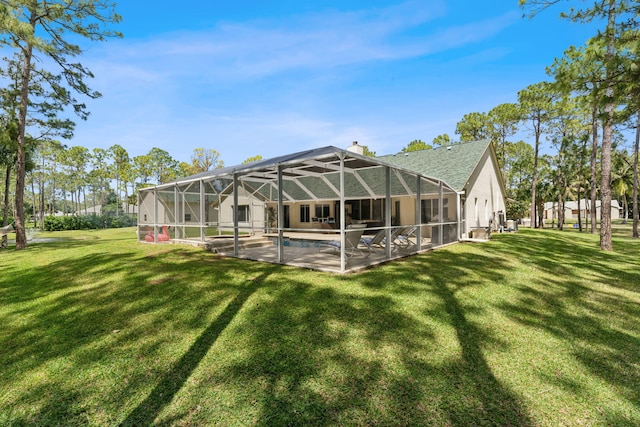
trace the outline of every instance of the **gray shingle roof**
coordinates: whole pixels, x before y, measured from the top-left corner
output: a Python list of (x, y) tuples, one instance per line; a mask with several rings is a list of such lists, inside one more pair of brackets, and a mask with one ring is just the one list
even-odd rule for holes
[(430, 149), (377, 157), (378, 159), (443, 181), (451, 186), (457, 191), (461, 191), (490, 144), (490, 140), (481, 140), (472, 142), (457, 144)]
[[(385, 178), (385, 168), (389, 166), (392, 170), (390, 178), (391, 196), (401, 196), (415, 193), (417, 186), (415, 178), (422, 174), (398, 164), (386, 162), (381, 158), (372, 158), (330, 146), (304, 151), (248, 164), (212, 170), (154, 187), (163, 198), (162, 193), (167, 193), (166, 197), (173, 198), (173, 189), (176, 185), (180, 191), (198, 195), (200, 190), (199, 180), (204, 183), (206, 193), (218, 194), (229, 191), (235, 174), (250, 193), (262, 196), (267, 200), (274, 200), (278, 170), (282, 171), (280, 176), (284, 182), (282, 188), (286, 198), (291, 201), (334, 199), (339, 198), (340, 176), (340, 164), (344, 165), (344, 198), (373, 198), (384, 197), (386, 193)], [(424, 193), (438, 189), (426, 181), (420, 190)], [(445, 183), (445, 191), (454, 191)], [(143, 191), (152, 191), (151, 187)]]

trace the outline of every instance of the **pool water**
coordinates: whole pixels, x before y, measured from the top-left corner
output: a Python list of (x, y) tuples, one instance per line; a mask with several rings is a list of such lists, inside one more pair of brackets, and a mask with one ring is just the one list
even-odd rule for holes
[[(321, 241), (306, 240), (285, 238), (282, 246), (288, 247), (303, 248), (319, 248), (321, 244)], [(273, 243), (276, 247), (278, 243), (277, 238), (272, 238)]]

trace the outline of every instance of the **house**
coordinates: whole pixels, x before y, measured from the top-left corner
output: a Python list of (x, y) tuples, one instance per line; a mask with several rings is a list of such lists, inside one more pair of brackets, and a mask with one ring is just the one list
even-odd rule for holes
[[(578, 201), (566, 201), (564, 207), (565, 221), (577, 222), (579, 217), (584, 221), (591, 216), (591, 201), (587, 199), (581, 199), (579, 204)], [(559, 206), (557, 201), (555, 202), (544, 202), (544, 217), (545, 223), (557, 222), (558, 220)], [(613, 199), (611, 201), (611, 219), (620, 219), (622, 209), (617, 200)], [(601, 216), (601, 201), (596, 199), (596, 216), (599, 220)]]
[[(102, 215), (102, 205), (97, 205), (93, 206), (89, 206), (85, 208), (82, 208), (75, 213), (78, 215)], [(138, 213), (137, 206), (132, 204), (124, 203), (119, 208), (119, 214), (126, 215), (135, 215)]]
[(325, 239), (333, 239), (342, 243), (337, 271), (347, 271), (351, 254), (344, 250), (345, 237), (351, 233), (350, 224), (359, 223), (360, 232), (374, 234), (386, 233), (390, 242), (402, 230), (410, 230), (413, 236), (402, 236), (410, 245), (386, 245), (383, 254), (367, 254), (367, 264), (379, 262), (455, 242), (466, 237), (474, 227), (489, 227), (494, 223), (498, 212), (504, 212), (504, 186), (500, 181), (495, 152), (487, 140), (418, 152), (374, 158), (364, 156), (357, 143), (345, 150), (330, 146), (291, 154), (248, 164), (208, 171), (169, 183), (139, 190), (139, 240), (149, 242), (170, 241), (203, 242), (226, 238), (232, 242), (231, 255), (251, 257), (244, 235), (269, 239), (259, 259), (288, 264), (304, 250), (289, 250), (297, 236), (305, 235), (303, 246), (319, 247)]
[(461, 194), (462, 208), (461, 217), (463, 238), (475, 228), (491, 227), (495, 231), (504, 220), (506, 189), (502, 179), (495, 150), (489, 139), (464, 143), (430, 149), (378, 157), (382, 160), (441, 180)]

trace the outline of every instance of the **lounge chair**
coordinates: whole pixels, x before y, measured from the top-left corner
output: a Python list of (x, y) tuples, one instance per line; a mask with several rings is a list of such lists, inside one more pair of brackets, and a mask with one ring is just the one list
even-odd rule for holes
[[(396, 227), (391, 230), (391, 236), (390, 241), (393, 246), (392, 245), (392, 250), (394, 250), (400, 247), (401, 247), (398, 243), (398, 237), (404, 228), (405, 227)], [(386, 240), (385, 238), (385, 242), (386, 244)]]
[[(364, 237), (360, 239), (360, 244), (367, 247), (369, 253), (375, 252), (375, 248), (379, 248), (383, 249), (386, 245), (387, 229), (382, 229), (372, 237)], [(398, 247), (402, 248), (402, 241), (398, 242), (398, 238), (400, 234), (404, 229), (404, 227), (396, 227), (391, 230), (391, 236), (390, 240), (392, 243), (392, 250), (398, 248)]]
[(362, 237), (360, 240), (360, 244), (367, 247), (368, 253), (375, 252), (375, 248), (384, 248), (384, 244), (386, 237), (386, 231), (387, 230), (383, 229), (378, 231), (375, 235), (371, 236)]
[[(357, 251), (361, 255), (366, 255), (358, 247), (363, 233), (365, 228), (366, 228), (366, 224), (353, 224), (348, 226), (345, 235), (345, 255), (349, 258), (355, 255)], [(330, 246), (337, 250), (341, 249), (341, 240), (331, 240), (321, 242), (326, 245)]]
[(417, 244), (417, 238), (418, 238), (416, 233), (419, 227), (416, 226), (412, 226), (401, 229), (397, 236), (394, 242), (399, 248), (406, 249), (416, 244)]

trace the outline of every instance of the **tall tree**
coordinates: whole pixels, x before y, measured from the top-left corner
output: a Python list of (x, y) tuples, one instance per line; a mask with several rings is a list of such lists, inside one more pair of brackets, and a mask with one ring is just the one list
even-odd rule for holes
[(460, 142), (467, 142), (490, 138), (489, 123), (488, 115), (485, 113), (472, 112), (464, 115), (460, 122), (457, 123), (455, 133), (460, 135)]
[(432, 146), (421, 140), (413, 140), (405, 147), (403, 147), (401, 151), (406, 153), (410, 152), (424, 150), (433, 148), (432, 147)]
[(543, 155), (539, 157), (539, 164), (538, 177), (536, 191), (536, 209), (533, 210), (536, 212), (536, 219), (531, 221), (537, 223), (541, 229), (544, 225), (544, 209), (545, 201), (550, 200), (556, 200), (558, 197), (558, 190), (555, 184), (556, 180), (553, 165), (553, 159), (551, 155)]
[(218, 169), (224, 167), (224, 162), (220, 158), (220, 153), (213, 149), (195, 148), (191, 158), (191, 173), (195, 174), (208, 171), (214, 169)]
[(105, 198), (109, 187), (108, 183), (110, 176), (110, 169), (108, 161), (109, 157), (109, 152), (102, 148), (95, 148), (92, 150), (91, 161), (91, 176), (94, 195), (93, 199), (94, 201), (94, 208), (96, 203), (98, 203), (102, 206), (106, 202)]
[(138, 188), (146, 186), (150, 181), (153, 174), (153, 168), (152, 161), (148, 153), (144, 155), (140, 155), (133, 158), (133, 166), (134, 174), (135, 178), (139, 181), (136, 186)]
[[(49, 82), (56, 79), (47, 71), (32, 67), (32, 76), (28, 89), (30, 96), (28, 109), (29, 113), (25, 126), (32, 133), (26, 133), (24, 139), (25, 145), (25, 165), (27, 164), (26, 157), (34, 153), (32, 160), (39, 156), (36, 153), (45, 154), (52, 142), (52, 136), (58, 135), (64, 138), (70, 138), (75, 124), (71, 120), (58, 118), (58, 114), (64, 111), (66, 105), (64, 97), (51, 88), (47, 89)], [(0, 91), (2, 108), (11, 120), (18, 123), (17, 117), (19, 116), (22, 72), (22, 64), (19, 51), (11, 58), (5, 58), (5, 68), (1, 69), (0, 73), (8, 84)], [(34, 197), (34, 215), (36, 206), (40, 205), (41, 223), (43, 225), (44, 199), (43, 201), (44, 171), (40, 170), (36, 177), (31, 173), (32, 192)], [(40, 194), (40, 204), (35, 199), (34, 178), (39, 178), (38, 183)], [(42, 165), (45, 156), (40, 155), (39, 164)], [(18, 134), (16, 132), (16, 156), (18, 152), (17, 138)]]
[[(38, 52), (51, 60), (51, 64), (56, 67), (57, 73), (40, 73), (45, 79), (50, 90), (44, 96), (64, 106), (70, 105), (81, 118), (86, 119), (87, 115), (86, 107), (72, 96), (73, 91), (96, 99), (101, 94), (93, 91), (85, 84), (84, 79), (93, 76), (91, 72), (79, 63), (68, 61), (82, 53), (80, 46), (71, 42), (84, 38), (94, 41), (104, 40), (108, 37), (119, 36), (119, 33), (109, 30), (106, 26), (120, 21), (120, 17), (114, 12), (115, 4), (108, 0), (0, 0), (0, 8), (2, 15), (0, 22), (0, 42), (17, 53), (17, 57), (21, 62), (19, 82), (19, 98), (17, 144), (16, 213), (16, 249), (26, 248), (26, 238), (24, 218), (24, 198), (26, 167), (26, 137), (31, 96), (30, 85), (34, 77), (34, 57)], [(51, 110), (49, 114), (57, 115), (59, 111)]]
[[(64, 151), (68, 148), (58, 141), (48, 141), (39, 145), (39, 149), (41, 164), (41, 171), (48, 177), (49, 187), (47, 194), (51, 197), (49, 201), (49, 207), (48, 211), (53, 215), (56, 211), (56, 202), (57, 186), (59, 175), (59, 166), (64, 155)], [(43, 219), (41, 221), (41, 227), (44, 228)], [(44, 196), (44, 187), (42, 190)]]
[(598, 163), (597, 158), (599, 151), (599, 128), (602, 102), (605, 90), (604, 77), (604, 51), (602, 43), (595, 39), (590, 39), (584, 47), (579, 48), (571, 47), (565, 51), (563, 57), (555, 60), (553, 65), (546, 70), (548, 74), (554, 76), (558, 87), (564, 92), (571, 92), (577, 95), (578, 101), (589, 109), (591, 118), (590, 181), (591, 233), (595, 234), (597, 230), (596, 204), (598, 187)]
[(121, 184), (126, 173), (126, 170), (130, 161), (128, 153), (123, 147), (118, 144), (115, 144), (110, 147), (108, 151), (113, 162), (112, 175), (116, 182), (116, 193), (118, 201), (116, 205), (116, 216), (120, 215), (118, 207), (121, 199), (120, 194)]
[(626, 83), (627, 105), (627, 112), (629, 116), (629, 128), (635, 128), (635, 136), (633, 145), (632, 156), (633, 185), (632, 188), (632, 216), (633, 220), (632, 231), (633, 238), (639, 238), (640, 234), (638, 229), (640, 218), (638, 195), (640, 185), (638, 165), (640, 148), (640, 38), (636, 37), (629, 45), (628, 54), (624, 65), (627, 73)]
[[(589, 138), (588, 111), (584, 110), (584, 105), (571, 96), (570, 92), (561, 89), (558, 94), (558, 99), (553, 103), (548, 126), (548, 138), (558, 151), (555, 160), (556, 169), (555, 171), (559, 210), (558, 228), (562, 230), (564, 223), (564, 208), (567, 198), (576, 200), (573, 191), (578, 180), (578, 176), (582, 171), (583, 149), (585, 141)], [(563, 88), (563, 86), (554, 85), (558, 88)], [(581, 189), (578, 185), (578, 194)]]
[(612, 161), (612, 191), (617, 195), (618, 199), (622, 204), (623, 212), (623, 223), (626, 223), (628, 216), (628, 196), (633, 187), (633, 162), (630, 155), (625, 151), (614, 150)]
[(450, 136), (447, 133), (436, 136), (431, 143), (435, 146), (445, 146), (449, 145), (453, 143)]
[(531, 184), (533, 172), (533, 163), (534, 151), (531, 145), (523, 141), (518, 142), (507, 145), (505, 165), (506, 165), (505, 183), (507, 191), (507, 216), (510, 218), (524, 218), (528, 213), (531, 200)]
[(177, 178), (180, 170), (179, 167), (179, 162), (174, 159), (167, 151), (156, 147), (153, 147), (147, 155), (151, 166), (152, 174), (154, 177), (157, 184), (161, 184), (169, 182)]
[[(0, 166), (4, 166), (5, 170), (4, 178), (4, 195), (3, 200), (2, 227), (6, 227), (8, 223), (10, 200), (9, 202), (10, 190), (11, 172), (15, 163), (15, 158), (17, 153), (15, 147), (15, 135), (17, 131), (17, 124), (13, 121), (9, 120), (3, 116), (2, 125), (2, 129), (0, 129)], [(0, 245), (1, 248), (6, 248), (8, 244), (6, 233), (2, 238)]]
[(256, 155), (248, 158), (243, 161), (242, 164), (247, 164), (262, 160), (264, 158), (260, 155)]
[[(64, 163), (71, 187), (72, 201), (75, 199), (75, 205), (74, 212), (77, 213), (81, 211), (80, 201), (82, 193), (87, 181), (86, 172), (89, 156), (89, 150), (83, 146), (72, 146), (64, 152)], [(85, 204), (85, 213), (86, 211), (86, 202)]]
[(518, 125), (521, 121), (522, 117), (522, 112), (519, 105), (514, 103), (504, 103), (493, 108), (487, 115), (487, 131), (498, 154), (498, 160), (503, 179), (505, 178), (506, 170), (506, 156), (507, 146), (509, 142), (508, 139), (518, 132)]
[(638, 228), (639, 216), (638, 197), (639, 187), (640, 185), (638, 173), (639, 173), (638, 169), (640, 145), (640, 111), (639, 109), (637, 116), (635, 138), (633, 156), (633, 220), (633, 238), (639, 238), (640, 236)]
[[(604, 60), (604, 92), (602, 121), (603, 133), (601, 151), (601, 180), (600, 184), (601, 206), (600, 249), (608, 251), (613, 250), (611, 228), (611, 166), (613, 131), (617, 101), (615, 95), (617, 86), (621, 80), (619, 55), (627, 40), (629, 33), (637, 30), (640, 5), (637, 1), (619, 0), (597, 0), (583, 7), (570, 7), (569, 12), (562, 12), (561, 16), (576, 22), (592, 22), (600, 19), (605, 23), (599, 32), (597, 38), (601, 40), (605, 49)], [(531, 9), (533, 16), (541, 10), (549, 6), (560, 2), (562, 0), (519, 0), (520, 5), (528, 5)], [(584, 4), (576, 1), (571, 3)]]
[(553, 86), (547, 82), (541, 82), (527, 87), (518, 93), (518, 98), (523, 114), (523, 119), (529, 123), (534, 137), (534, 146), (533, 173), (531, 185), (531, 228), (536, 228), (538, 224), (536, 212), (537, 206), (538, 169), (539, 155), (542, 134), (545, 126), (549, 118), (549, 113), (553, 104), (554, 95)]

